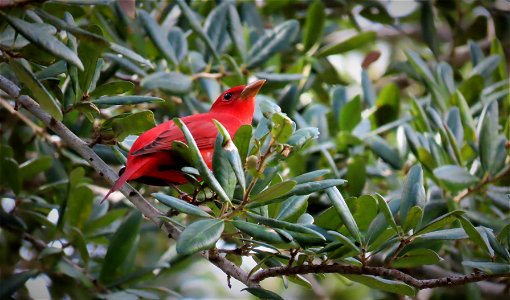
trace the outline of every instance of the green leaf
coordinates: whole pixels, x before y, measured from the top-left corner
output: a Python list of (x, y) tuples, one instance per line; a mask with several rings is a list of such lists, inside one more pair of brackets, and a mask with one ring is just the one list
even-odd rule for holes
[(498, 105), (496, 101), (493, 101), (485, 107), (480, 118), (482, 121), (479, 131), (479, 141), (478, 145), (481, 165), (484, 170), (493, 174), (494, 170), (494, 164), (496, 157), (498, 138), (497, 139), (498, 131)]
[(338, 43), (331, 45), (327, 45), (321, 48), (317, 53), (317, 57), (325, 57), (330, 55), (339, 54), (363, 47), (375, 41), (377, 36), (375, 32), (370, 31), (366, 31), (351, 37)]
[(306, 211), (308, 196), (292, 196), (281, 204), (280, 208), (276, 217), (276, 219), (290, 221), (288, 222), (293, 222), (297, 221), (298, 217)]
[(269, 187), (260, 193), (252, 197), (251, 198), (251, 202), (262, 202), (280, 197), (287, 194), (288, 193), (296, 186), (296, 182), (294, 181), (284, 181)]
[(339, 122), (339, 126), (341, 130), (343, 130), (351, 132), (361, 120), (362, 105), (360, 96), (356, 96), (354, 99), (346, 103), (342, 108), (340, 112)]
[(181, 95), (189, 92), (192, 86), (192, 82), (191, 78), (181, 73), (173, 72), (156, 72), (145, 77), (141, 82), (141, 86), (147, 89), (159, 89), (166, 92), (173, 94)]
[(108, 95), (116, 95), (120, 94), (129, 93), (133, 91), (135, 87), (135, 86), (132, 82), (128, 81), (112, 81), (114, 82), (109, 82), (102, 85), (98, 87), (91, 92), (89, 96), (92, 98), (97, 98), (101, 96)]
[(137, 10), (137, 15), (141, 21), (148, 35), (153, 42), (167, 60), (169, 62), (176, 66), (178, 65), (178, 61), (174, 50), (171, 45), (169, 41), (160, 27), (154, 19), (143, 9)]
[(99, 98), (92, 101), (91, 102), (96, 105), (101, 106), (124, 105), (131, 105), (143, 103), (147, 103), (164, 102), (164, 100), (158, 97), (149, 96), (127, 95), (125, 96), (103, 96)]
[(400, 207), (400, 220), (401, 224), (406, 224), (409, 213), (412, 207), (417, 206), (423, 209), (426, 199), (425, 191), (423, 183), (423, 172), (421, 167), (419, 164), (415, 164), (409, 171), (403, 186)]
[(253, 127), (250, 125), (242, 125), (237, 131), (234, 136), (233, 140), (239, 152), (239, 154), (243, 163), (245, 162), (248, 155), (251, 140), (253, 132)]
[(84, 227), (83, 232), (85, 236), (89, 236), (93, 235), (97, 231), (99, 231), (107, 227), (118, 219), (125, 215), (128, 210), (124, 208), (116, 209), (111, 210), (102, 216), (92, 220), (88, 220)]
[(178, 27), (173, 27), (168, 31), (167, 38), (172, 48), (174, 49), (176, 57), (179, 62), (188, 54), (188, 44), (185, 36), (182, 30)]
[(246, 289), (242, 289), (242, 291), (247, 291), (253, 295), (261, 299), (278, 300), (283, 300), (283, 298), (277, 294), (271, 291), (261, 288), (244, 288)]
[(337, 186), (344, 185), (347, 181), (343, 179), (325, 179), (325, 180), (310, 182), (303, 183), (295, 185), (293, 189), (288, 193), (291, 195), (308, 195), (314, 192), (320, 191), (329, 188)]
[(462, 215), (457, 217), (470, 240), (471, 240), (480, 247), (492, 257), (494, 257), (494, 252), (487, 238), (488, 237), (483, 236), (472, 224), (472, 223)]
[[(214, 176), (218, 181), (225, 192), (229, 198), (233, 198), (234, 193), (238, 175), (234, 172), (233, 167), (229, 161), (229, 151), (226, 151), (223, 145), (225, 140), (230, 141), (229, 144), (225, 144), (227, 148), (229, 147), (231, 148), (236, 146), (231, 141), (229, 135), (226, 139), (223, 134), (218, 134), (215, 144), (214, 149), (212, 161), (212, 168)], [(244, 172), (242, 168), (240, 160), (239, 160), (237, 165), (241, 172), (240, 176), (244, 179)], [(244, 187), (243, 190), (244, 193)]]
[(347, 163), (347, 172), (346, 176), (347, 184), (346, 188), (348, 195), (353, 196), (359, 196), (362, 192), (365, 185), (366, 177), (366, 161), (364, 157), (360, 155), (350, 157)]
[(235, 144), (232, 140), (226, 128), (220, 123), (216, 120), (213, 121), (218, 129), (219, 133), (223, 136), (223, 142), (221, 148), (225, 151), (226, 157), (235, 174), (237, 181), (241, 187), (244, 194), (246, 184), (244, 175), (243, 164), (241, 160), (240, 154)]
[(406, 295), (412, 297), (416, 295), (416, 290), (412, 287), (402, 282), (398, 281), (390, 280), (377, 277), (369, 275), (347, 275), (343, 274), (341, 275), (351, 280), (365, 285), (376, 289), (388, 292), (402, 295)]
[(445, 165), (434, 169), (433, 173), (436, 177), (450, 186), (453, 186), (458, 189), (466, 188), (471, 186), (481, 181), (475, 176), (471, 175), (465, 168), (455, 165)]
[(212, 248), (220, 238), (224, 228), (224, 224), (223, 220), (215, 219), (206, 219), (197, 221), (186, 227), (177, 240), (176, 249), (177, 253), (181, 255), (190, 255), (196, 252)]
[(405, 223), (403, 224), (403, 228), (404, 232), (407, 232), (412, 229), (415, 230), (421, 225), (421, 223), (423, 216), (423, 211), (422, 207), (418, 206), (414, 206), (409, 210)]
[(202, 27), (194, 12), (191, 9), (184, 0), (177, 0), (177, 4), (178, 4), (184, 16), (188, 21), (190, 26), (195, 33), (204, 41), (208, 49), (212, 53), (216, 60), (220, 61), (219, 55), (214, 45), (205, 32)]
[(331, 172), (329, 169), (320, 169), (322, 170), (317, 170), (302, 174), (293, 178), (292, 179), (292, 180), (297, 182), (298, 184), (305, 183), (312, 181), (314, 181), (313, 180), (328, 174)]
[(216, 50), (221, 53), (224, 49), (227, 41), (228, 41), (227, 33), (228, 17), (228, 7), (230, 6), (228, 2), (224, 2), (218, 4), (211, 10), (206, 19), (204, 25), (204, 30), (211, 41)]
[[(89, 91), (93, 90), (95, 86), (94, 78), (96, 74), (96, 70), (99, 63), (99, 72), (102, 65), (100, 61), (102, 59), (101, 56), (103, 52), (108, 46), (106, 43), (99, 43), (91, 41), (83, 40), (79, 42), (78, 50), (78, 54), (84, 66), (84, 71), (78, 71), (79, 85), (82, 91), (85, 95), (89, 93)], [(96, 29), (100, 31), (99, 27), (95, 27)]]
[[(361, 83), (363, 92), (363, 99), (366, 104), (368, 107), (372, 107), (376, 102), (374, 88), (372, 82), (369, 77), (368, 71), (366, 69), (362, 69)], [(386, 96), (385, 98), (382, 99), (386, 99)]]
[(418, 236), (431, 232), (435, 231), (438, 229), (442, 228), (447, 225), (458, 219), (458, 217), (464, 214), (466, 212), (462, 211), (458, 211), (458, 210), (446, 214), (439, 217), (433, 220), (423, 227), (412, 236)]
[(42, 155), (37, 157), (23, 163), (19, 165), (19, 169), (20, 175), (22, 181), (26, 180), (31, 179), (41, 172), (48, 170), (52, 166), (53, 160), (52, 156), (47, 155)]
[(246, 59), (247, 52), (245, 40), (244, 35), (243, 26), (241, 22), (240, 17), (234, 4), (234, 3), (229, 2), (228, 8), (228, 12), (227, 16), (228, 20), (227, 30), (235, 48), (240, 57), (243, 63)]
[(400, 90), (396, 84), (392, 83), (385, 86), (379, 93), (379, 95), (376, 101), (376, 105), (377, 109), (374, 114), (375, 120), (379, 126), (395, 120), (399, 117), (401, 100), (400, 99)]
[(275, 219), (267, 218), (250, 212), (246, 212), (248, 216), (254, 219), (259, 223), (269, 226), (283, 229), (296, 232), (309, 234), (316, 238), (318, 238), (325, 241), (324, 236), (318, 232), (305, 226), (288, 222)]
[(121, 141), (125, 139), (129, 135), (137, 135), (142, 133), (154, 127), (155, 123), (154, 116), (152, 111), (142, 111), (137, 113), (129, 114), (126, 116), (121, 117), (112, 119), (111, 124), (114, 133), (118, 140)]
[(9, 63), (17, 77), (21, 81), (34, 97), (34, 100), (38, 102), (44, 110), (57, 120), (61, 121), (63, 117), (62, 111), (61, 111), (58, 103), (39, 80), (36, 79), (32, 72), (17, 60), (9, 58)]
[(378, 206), (379, 208), (387, 222), (397, 233), (398, 231), (397, 225), (396, 223), (392, 212), (388, 204), (384, 198), (380, 194), (376, 193), (372, 196), (377, 200)]
[(361, 241), (361, 236), (357, 225), (352, 214), (349, 209), (339, 190), (335, 187), (326, 188), (326, 192), (332, 204), (335, 208), (341, 219), (348, 230), (355, 239), (359, 242)]
[(123, 275), (120, 271), (120, 267), (125, 261), (134, 249), (139, 232), (139, 230), (142, 219), (141, 213), (137, 211), (133, 211), (119, 227), (112, 237), (103, 263), (99, 277), (99, 281), (105, 284), (112, 283), (117, 278)]
[(1, 13), (10, 25), (24, 37), (31, 42), (52, 54), (65, 60), (79, 68), (80, 70), (84, 70), (84, 67), (77, 54), (67, 47), (54, 36), (40, 29), (38, 24), (32, 24), (18, 18)]
[(295, 123), (288, 117), (282, 113), (274, 113), (271, 118), (272, 122), (271, 134), (275, 140), (279, 143), (286, 143), (293, 133), (295, 129)]
[(211, 189), (218, 194), (219, 198), (224, 202), (230, 203), (231, 202), (229, 198), (211, 171), (207, 166), (193, 137), (191, 133), (185, 124), (178, 118), (174, 118), (173, 120), (176, 125), (180, 128), (183, 133), (185, 137), (193, 159), (195, 167), (197, 168), (200, 174), (203, 178), (208, 184)]
[(463, 228), (454, 228), (453, 229), (449, 229), (434, 231), (419, 235), (421, 239), (430, 240), (455, 240), (464, 239), (468, 238), (468, 236)]
[(8, 299), (19, 289), (24, 286), (27, 280), (38, 275), (40, 271), (36, 270), (30, 270), (28, 271), (22, 272), (14, 274), (8, 277), (7, 278), (3, 277), (2, 282), (2, 287), (0, 290), (0, 299)]
[(167, 195), (160, 193), (154, 193), (153, 196), (159, 201), (165, 205), (185, 214), (198, 216), (201, 217), (210, 218), (210, 215), (204, 211), (200, 208), (183, 200)]
[(500, 274), (509, 273), (510, 271), (510, 265), (506, 263), (488, 262), (463, 261), (462, 263), (463, 265), (471, 268), (480, 270), (485, 273), (490, 274)]
[(302, 128), (294, 132), (294, 133), (290, 138), (287, 143), (295, 148), (299, 149), (303, 147), (307, 141), (318, 138), (319, 134), (319, 130), (317, 128), (313, 127), (308, 127), (306, 128)]
[(416, 249), (408, 252), (399, 257), (392, 262), (391, 266), (395, 268), (410, 268), (419, 266), (424, 265), (430, 265), (438, 263), (442, 260), (434, 250), (428, 249)]
[(234, 220), (232, 223), (236, 228), (254, 238), (271, 244), (280, 246), (289, 244), (289, 242), (283, 238), (273, 229), (260, 225), (238, 220)]
[(321, 0), (316, 0), (308, 7), (307, 14), (305, 24), (303, 31), (303, 43), (305, 52), (312, 48), (316, 43), (320, 43), (322, 36), (323, 31), (326, 17), (325, 7)]
[(432, 7), (432, 3), (427, 1), (425, 2), (421, 2), (420, 15), (421, 32), (424, 39), (429, 47), (437, 58), (439, 54), (439, 47), (436, 28), (434, 18), (434, 12)]
[(288, 20), (276, 26), (273, 30), (269, 30), (262, 36), (261, 36), (251, 48), (248, 57), (248, 68), (252, 69), (259, 66), (268, 60), (273, 55), (286, 49), (294, 40), (299, 30), (299, 23), (295, 20)]

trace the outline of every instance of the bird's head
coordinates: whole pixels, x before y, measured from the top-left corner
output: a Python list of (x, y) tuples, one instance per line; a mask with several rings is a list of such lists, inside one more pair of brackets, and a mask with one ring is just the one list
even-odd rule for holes
[(220, 95), (211, 107), (210, 112), (217, 113), (230, 113), (234, 114), (239, 118), (249, 118), (250, 122), (254, 112), (255, 97), (264, 83), (265, 83), (265, 80), (258, 80), (247, 85), (237, 86), (227, 90)]

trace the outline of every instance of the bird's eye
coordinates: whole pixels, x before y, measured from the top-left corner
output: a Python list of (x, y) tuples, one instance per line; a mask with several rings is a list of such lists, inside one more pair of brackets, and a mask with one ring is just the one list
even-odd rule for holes
[(226, 93), (224, 96), (224, 100), (228, 101), (231, 100), (232, 96), (232, 94), (230, 93)]

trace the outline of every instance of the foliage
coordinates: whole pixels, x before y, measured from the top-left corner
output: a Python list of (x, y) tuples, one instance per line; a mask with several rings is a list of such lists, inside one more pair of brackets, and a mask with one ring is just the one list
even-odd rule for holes
[[(160, 220), (183, 231), (176, 240), (168, 239), (156, 225), (144, 220), (125, 197), (99, 204), (108, 187), (87, 161), (25, 110), (13, 111), (17, 99), (1, 96), (0, 192), (1, 196), (0, 251), (1, 297), (28, 297), (27, 279), (44, 279), (53, 298), (147, 298), (225, 295), (212, 284), (185, 289), (193, 270), (194, 253), (214, 249), (238, 266), (249, 268), (249, 275), (276, 267), (290, 297), (296, 288), (311, 294), (316, 281), (334, 280), (342, 286), (359, 283), (384, 292), (415, 296), (418, 287), (396, 276), (367, 273), (339, 273), (341, 278), (284, 273), (285, 268), (335, 264), (348, 267), (377, 266), (428, 277), (429, 265), (437, 265), (442, 272), (508, 274), (510, 239), (510, 106), (508, 64), (508, 11), (487, 0), (471, 4), (450, 1), (420, 2), (407, 16), (394, 17), (381, 2), (369, 1), (351, 4), (341, 1), (264, 1), (258, 7), (252, 1), (137, 1), (118, 2), (106, 0), (74, 1), (59, 0), (10, 6), (8, 0), (0, 14), (0, 74), (24, 89), (42, 108), (84, 140), (111, 166), (124, 164), (125, 155), (137, 135), (163, 121), (206, 110), (221, 91), (255, 77), (268, 80), (257, 100), (254, 126), (244, 126), (232, 137), (220, 125), (212, 171), (207, 168), (187, 127), (176, 119), (188, 142), (174, 147), (190, 165), (183, 169), (191, 183), (181, 187), (185, 197), (170, 188), (134, 184), (163, 213)], [(249, 285), (241, 294), (276, 299), (282, 288), (266, 279), (261, 288)], [(336, 63), (353, 53), (366, 55), (359, 69), (359, 83)], [(416, 42), (409, 43), (407, 36), (386, 31), (390, 26), (420, 28)], [(383, 45), (391, 55), (388, 66), (375, 77), (382, 50), (374, 50)], [(455, 294), (481, 295), (477, 285), (469, 284), (467, 290), (454, 290)], [(339, 289), (326, 291), (333, 296), (355, 297)], [(443, 43), (437, 37), (445, 27), (451, 39)], [(487, 33), (488, 23), (495, 25), (495, 33)], [(467, 45), (467, 56), (456, 51)], [(360, 20), (374, 27), (367, 30)], [(368, 292), (357, 284), (359, 293)]]

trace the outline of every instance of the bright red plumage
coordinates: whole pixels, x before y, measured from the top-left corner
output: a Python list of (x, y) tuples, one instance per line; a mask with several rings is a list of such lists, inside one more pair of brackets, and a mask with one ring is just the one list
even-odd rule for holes
[[(187, 182), (180, 170), (184, 163), (171, 151), (173, 141), (185, 142), (184, 136), (178, 127), (171, 121), (167, 121), (141, 134), (132, 146), (128, 155), (125, 170), (105, 197), (103, 201), (114, 191), (119, 189), (125, 182), (134, 180), (153, 185), (182, 184)], [(192, 134), (203, 157), (209, 168), (212, 168), (212, 156), (218, 131), (212, 119), (219, 121), (233, 137), (239, 127), (246, 124), (251, 124), (253, 116), (255, 102), (254, 98), (265, 81), (260, 80), (246, 86), (239, 86), (229, 89), (219, 96), (212, 106), (209, 112), (181, 118)]]

